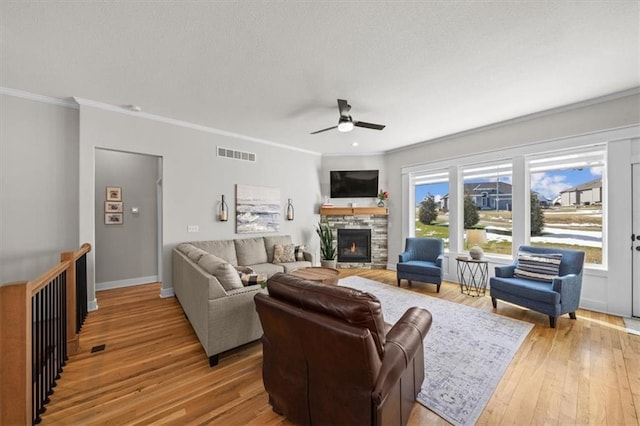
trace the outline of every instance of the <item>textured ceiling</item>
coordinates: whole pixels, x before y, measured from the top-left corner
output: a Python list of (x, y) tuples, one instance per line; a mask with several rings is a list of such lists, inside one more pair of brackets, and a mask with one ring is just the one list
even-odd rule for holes
[[(316, 152), (345, 154), (380, 152), (536, 112), (640, 86), (640, 14), (638, 1), (466, 1), (218, 2), (211, 1), (115, 2), (39, 2), (2, 0), (0, 7), (0, 86), (65, 99), (73, 96), (115, 105), (139, 104), (146, 112)], [(382, 132), (356, 128), (351, 134), (332, 131), (312, 136), (308, 133), (337, 124), (337, 97), (349, 100), (353, 119), (388, 125)]]

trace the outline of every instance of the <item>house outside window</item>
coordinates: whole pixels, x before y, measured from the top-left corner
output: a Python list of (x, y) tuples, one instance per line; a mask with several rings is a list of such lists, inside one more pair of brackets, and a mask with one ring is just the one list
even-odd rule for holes
[(415, 231), (414, 236), (421, 237), (430, 237), (443, 238), (446, 251), (449, 247), (449, 206), (448, 202), (449, 188), (449, 172), (445, 170), (422, 172), (413, 176), (412, 181), (415, 197)]
[[(583, 250), (586, 254), (585, 263), (603, 265), (603, 217), (606, 212), (606, 199), (603, 189), (606, 169), (604, 147), (600, 146), (551, 153), (529, 157), (527, 162), (529, 169), (531, 191), (538, 196), (537, 207), (532, 197), (531, 214), (531, 229), (530, 244), (536, 246), (552, 247)], [(536, 226), (535, 214), (541, 215), (541, 226)]]
[(466, 235), (468, 229), (483, 229), (486, 234), (486, 243), (480, 244), (485, 254), (512, 255), (512, 165), (510, 161), (503, 160), (499, 162), (469, 165), (462, 167), (464, 203), (464, 225), (465, 231), (463, 248), (468, 251), (469, 247)]

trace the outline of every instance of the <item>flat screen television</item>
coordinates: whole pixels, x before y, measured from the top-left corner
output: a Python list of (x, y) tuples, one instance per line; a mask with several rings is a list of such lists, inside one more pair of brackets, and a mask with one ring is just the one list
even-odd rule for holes
[(379, 170), (356, 170), (354, 171), (330, 171), (330, 186), (331, 198), (353, 198), (376, 197), (378, 193), (378, 186)]

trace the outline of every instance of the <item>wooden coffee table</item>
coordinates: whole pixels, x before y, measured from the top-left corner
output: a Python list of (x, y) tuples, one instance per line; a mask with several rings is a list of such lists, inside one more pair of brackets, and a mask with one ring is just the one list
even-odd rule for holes
[(288, 274), (301, 278), (313, 281), (317, 281), (326, 284), (331, 284), (336, 285), (338, 282), (340, 273), (337, 269), (321, 267), (307, 267), (292, 271)]

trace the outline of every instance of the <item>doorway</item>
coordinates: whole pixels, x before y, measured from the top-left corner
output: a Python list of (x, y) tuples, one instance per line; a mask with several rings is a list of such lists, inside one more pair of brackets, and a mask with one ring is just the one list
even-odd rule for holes
[(161, 157), (149, 155), (103, 149), (95, 149), (95, 260), (96, 291), (161, 281), (162, 259), (160, 255), (161, 229), (162, 164)]
[(632, 287), (633, 301), (632, 316), (636, 317), (640, 317), (640, 163), (632, 164), (632, 229), (632, 278), (633, 282)]

